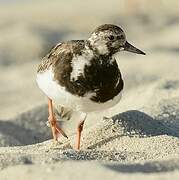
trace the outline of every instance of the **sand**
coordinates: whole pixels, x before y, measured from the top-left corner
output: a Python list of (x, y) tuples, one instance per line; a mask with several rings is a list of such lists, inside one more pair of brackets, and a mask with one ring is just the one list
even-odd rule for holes
[[(85, 3), (77, 0), (70, 5), (74, 8), (67, 8), (70, 2), (62, 1), (54, 1), (53, 3), (38, 1), (35, 7), (33, 2), (2, 4), (0, 14), (2, 18), (0, 31), (1, 35), (0, 44), (0, 81), (1, 85), (0, 94), (0, 180), (23, 179), (31, 180), (62, 179), (94, 179), (159, 180), (179, 179), (179, 77), (178, 73), (179, 61), (178, 57), (179, 47), (178, 31), (179, 27), (177, 1), (173, 0), (171, 4), (161, 2), (156, 4), (152, 1), (148, 4), (141, 1), (134, 1), (141, 6), (136, 9), (119, 0), (106, 1), (101, 9), (101, 0), (93, 7), (94, 0)], [(83, 38), (88, 36), (89, 31), (101, 23), (110, 23), (120, 24), (126, 30), (129, 41), (146, 52), (146, 57), (123, 52), (116, 56), (117, 61), (123, 75), (125, 86), (121, 102), (114, 107), (105, 111), (95, 112), (88, 115), (82, 136), (81, 151), (74, 150), (76, 135), (76, 127), (79, 120), (79, 113), (74, 112), (71, 120), (59, 122), (68, 135), (69, 139), (60, 136), (58, 145), (53, 143), (50, 128), (46, 125), (48, 114), (46, 97), (38, 88), (35, 81), (36, 69), (41, 57), (51, 45), (59, 41), (74, 38)], [(4, 12), (7, 7), (9, 11), (8, 15)], [(59, 5), (64, 7), (58, 12)], [(90, 14), (92, 10), (95, 17)], [(5, 51), (8, 46), (10, 51)]]
[[(137, 178), (157, 179), (161, 178), (168, 179), (172, 177), (177, 179), (179, 174), (179, 160), (178, 156), (179, 152), (179, 122), (179, 98), (177, 97), (179, 94), (179, 81), (174, 83), (171, 81), (164, 81), (149, 85), (152, 87), (152, 97), (157, 93), (162, 94), (156, 103), (155, 99), (145, 106), (142, 109), (128, 110), (110, 117), (99, 118), (95, 121), (96, 113), (89, 115), (83, 133), (81, 151), (75, 151), (74, 148), (75, 135), (73, 131), (69, 132), (69, 139), (61, 138), (59, 144), (54, 144), (52, 140), (47, 140), (51, 138), (50, 130), (45, 123), (47, 119), (47, 105), (40, 106), (18, 116), (14, 119), (5, 121), (1, 121), (0, 132), (1, 132), (0, 141), (1, 146), (0, 151), (0, 169), (1, 167), (0, 177), (7, 179), (11, 179), (11, 177), (31, 179), (56, 179), (63, 176), (63, 179), (83, 179), (87, 179), (103, 177), (107, 179), (111, 178), (118, 179), (118, 178), (129, 179)], [(165, 93), (169, 93), (170, 90), (170, 96), (166, 98)], [(89, 124), (91, 118), (95, 123)], [(152, 113), (149, 114), (149, 108)]]

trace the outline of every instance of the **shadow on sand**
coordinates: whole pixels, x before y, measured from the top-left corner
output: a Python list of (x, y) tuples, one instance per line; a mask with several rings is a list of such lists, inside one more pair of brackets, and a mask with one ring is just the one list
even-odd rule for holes
[(179, 170), (179, 162), (174, 160), (172, 161), (161, 161), (147, 162), (143, 164), (135, 163), (137, 164), (107, 164), (103, 166), (111, 170), (116, 171), (120, 173), (153, 173), (168, 172), (176, 170)]
[(123, 136), (127, 136), (132, 137), (137, 135), (139, 138), (157, 136), (162, 135), (166, 135), (170, 136), (179, 137), (179, 129), (176, 128), (175, 123), (169, 122), (168, 123), (168, 118), (159, 119), (155, 119), (143, 112), (136, 110), (130, 110), (116, 115), (112, 117), (113, 122), (114, 126), (118, 125), (120, 132), (122, 128), (122, 133), (114, 133), (114, 135), (104, 139), (89, 147), (87, 148), (92, 149), (94, 149), (103, 145), (117, 138), (119, 138)]
[(170, 136), (179, 137), (179, 130), (176, 130), (175, 128), (175, 124), (173, 124), (173, 129), (171, 124), (169, 127), (166, 123), (166, 120), (167, 122), (169, 118), (167, 117), (168, 118), (163, 117), (162, 119), (155, 119), (143, 112), (136, 110), (130, 110), (116, 115), (112, 117), (114, 124), (119, 122), (124, 129), (124, 133), (128, 133), (130, 137), (130, 132), (135, 132), (140, 136), (138, 137), (149, 136), (167, 135)]
[[(46, 105), (43, 105), (21, 114), (14, 118), (10, 120), (2, 121), (0, 119), (0, 146), (9, 146), (24, 145), (28, 145), (42, 142), (51, 138), (51, 132), (49, 128), (45, 124), (47, 120), (48, 114)], [(13, 142), (12, 140), (17, 140)]]

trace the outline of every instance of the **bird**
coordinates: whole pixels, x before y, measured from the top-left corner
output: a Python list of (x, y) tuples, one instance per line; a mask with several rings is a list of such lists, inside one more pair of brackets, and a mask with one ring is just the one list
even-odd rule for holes
[[(81, 138), (84, 123), (87, 116), (90, 112), (99, 111), (111, 108), (118, 103), (121, 99), (124, 83), (120, 69), (114, 55), (122, 51), (128, 51), (134, 53), (145, 55), (145, 53), (129, 43), (123, 30), (119, 26), (111, 24), (103, 24), (96, 28), (90, 35), (88, 39), (80, 40), (70, 40), (65, 42), (61, 42), (52, 47), (45, 57), (42, 58), (42, 60), (37, 69), (37, 76), (36, 80), (39, 87), (48, 98), (48, 109), (49, 115), (48, 120), (51, 127), (54, 141), (58, 141), (59, 134), (67, 138), (68, 137), (61, 127), (57, 124), (57, 119), (54, 112), (54, 106), (57, 105), (61, 107), (60, 115), (64, 116), (66, 112), (69, 114), (70, 110), (81, 112), (80, 120), (77, 127), (77, 138), (75, 146), (76, 150), (80, 150)], [(68, 108), (68, 112), (64, 110)]]

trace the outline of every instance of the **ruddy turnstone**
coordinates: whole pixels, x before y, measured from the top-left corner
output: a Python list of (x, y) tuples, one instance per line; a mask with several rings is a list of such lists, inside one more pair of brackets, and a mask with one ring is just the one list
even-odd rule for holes
[(120, 101), (124, 83), (122, 79), (121, 73), (116, 61), (114, 55), (122, 50), (145, 55), (145, 53), (128, 43), (124, 31), (118, 26), (110, 24), (104, 24), (95, 29), (87, 40), (73, 40), (60, 43), (53, 47), (47, 55), (43, 58), (41, 63), (38, 67), (37, 74), (37, 82), (40, 89), (45, 93), (48, 98), (49, 115), (48, 119), (50, 123), (54, 140), (57, 141), (58, 134), (61, 134), (66, 137), (67, 136), (57, 123), (53, 110), (53, 105), (56, 104), (62, 106), (62, 115), (65, 108), (69, 108), (75, 111), (79, 111), (83, 113), (83, 117), (78, 125), (77, 132), (77, 141), (76, 148), (80, 149), (80, 140), (84, 122), (86, 118), (87, 113), (94, 111), (103, 110), (111, 107), (115, 105)]

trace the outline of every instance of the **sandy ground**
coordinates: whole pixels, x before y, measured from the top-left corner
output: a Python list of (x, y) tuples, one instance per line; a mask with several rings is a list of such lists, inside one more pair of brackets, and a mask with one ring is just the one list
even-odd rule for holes
[[(173, 0), (170, 4), (161, 0), (157, 2), (136, 0), (132, 7), (130, 1), (120, 1), (116, 0), (110, 1), (95, 0), (82, 2), (78, 0), (69, 3), (65, 1), (50, 3), (46, 1), (37, 1), (35, 6), (34, 1), (24, 2), (16, 0), (16, 3), (3, 3), (0, 7), (1, 27), (0, 32), (1, 36), (0, 41), (0, 99), (0, 180), (23, 179), (45, 180), (62, 179), (122, 179), (131, 180), (135, 179), (160, 180), (179, 179), (179, 69), (179, 44), (178, 33), (179, 29), (178, 2)], [(100, 24), (109, 22), (120, 25), (125, 29), (129, 41), (147, 53), (146, 57), (122, 52), (116, 58), (123, 75), (125, 86), (121, 102), (111, 109), (104, 112), (88, 114), (83, 133), (81, 151), (75, 151), (74, 147), (76, 136), (76, 127), (80, 114), (74, 112), (72, 120), (65, 122), (59, 122), (68, 134), (69, 140), (61, 137), (59, 144), (53, 144), (50, 130), (46, 124), (48, 114), (47, 111), (46, 98), (38, 88), (35, 81), (36, 69), (41, 57), (47, 52), (50, 46), (59, 41), (69, 39), (86, 38), (91, 30)]]
[[(172, 177), (177, 180), (179, 173), (179, 143), (178, 139), (179, 135), (179, 106), (179, 99), (177, 95), (179, 87), (179, 80), (177, 87), (170, 88), (172, 98), (164, 98), (167, 92), (166, 85), (173, 83), (168, 81), (155, 84), (152, 89), (153, 92), (163, 94), (163, 98), (159, 99), (157, 103), (151, 102), (150, 106), (144, 106), (143, 110), (135, 108), (135, 110), (130, 110), (117, 114), (110, 118), (97, 118), (95, 114), (90, 115), (86, 123), (83, 134), (81, 151), (78, 152), (74, 150), (75, 133), (68, 131), (69, 139), (61, 138), (59, 144), (54, 144), (50, 137), (50, 131), (45, 124), (47, 117), (47, 105), (40, 106), (18, 116), (14, 119), (6, 121), (2, 121), (0, 127), (0, 143), (2, 147), (0, 149), (0, 166), (1, 170), (0, 175), (1, 179), (11, 179), (11, 177), (21, 179), (56, 179), (60, 177), (64, 179), (86, 179), (97, 179), (101, 177), (117, 179), (119, 178), (128, 179), (137, 179), (141, 178), (152, 179), (169, 179)], [(90, 125), (89, 121), (95, 120), (95, 116), (97, 120), (95, 124)], [(153, 112), (149, 114), (149, 110)]]

